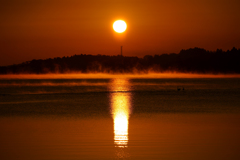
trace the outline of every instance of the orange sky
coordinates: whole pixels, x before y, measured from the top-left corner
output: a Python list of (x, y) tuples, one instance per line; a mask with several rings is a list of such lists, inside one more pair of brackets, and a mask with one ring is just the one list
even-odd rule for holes
[[(43, 59), (56, 57), (69, 56), (76, 54), (99, 54), (116, 55), (120, 54), (120, 46), (123, 45), (123, 54), (129, 56), (142, 56), (147, 54), (178, 53), (182, 49), (186, 49), (196, 47), (204, 48), (208, 50), (215, 50), (218, 48), (225, 50), (231, 49), (233, 47), (240, 48), (240, 0), (135, 0), (123, 0), (119, 1), (113, 0), (23, 0), (9, 0), (5, 2), (0, 2), (0, 66), (4, 65), (8, 65), (34, 59)], [(112, 23), (118, 19), (122, 19), (126, 21), (128, 26), (127, 30), (123, 37), (119, 37), (113, 32)]]

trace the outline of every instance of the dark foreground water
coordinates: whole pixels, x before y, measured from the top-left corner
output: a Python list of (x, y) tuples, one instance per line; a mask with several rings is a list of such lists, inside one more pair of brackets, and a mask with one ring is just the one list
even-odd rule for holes
[(58, 160), (89, 159), (192, 159), (240, 159), (240, 79), (235, 78), (231, 79), (131, 79), (121, 78), (119, 79), (34, 79), (0, 79), (0, 160), (7, 160), (37, 160), (54, 159)]

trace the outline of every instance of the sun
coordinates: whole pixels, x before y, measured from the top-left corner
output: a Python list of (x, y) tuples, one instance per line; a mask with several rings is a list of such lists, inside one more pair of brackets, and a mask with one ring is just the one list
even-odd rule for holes
[(125, 31), (127, 27), (127, 25), (125, 21), (121, 20), (118, 20), (113, 23), (113, 27), (114, 31), (119, 32), (117, 33), (121, 33)]

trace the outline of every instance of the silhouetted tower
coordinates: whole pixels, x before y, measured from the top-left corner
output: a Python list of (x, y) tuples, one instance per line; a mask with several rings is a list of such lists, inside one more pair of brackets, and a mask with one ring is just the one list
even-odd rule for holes
[(122, 55), (122, 47), (124, 46), (121, 46), (121, 57)]

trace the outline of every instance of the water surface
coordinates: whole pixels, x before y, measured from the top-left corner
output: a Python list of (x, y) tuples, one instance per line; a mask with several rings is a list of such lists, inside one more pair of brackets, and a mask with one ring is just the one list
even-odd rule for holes
[(240, 137), (240, 109), (240, 82), (239, 78), (225, 79), (216, 78), (212, 79), (203, 78), (199, 79), (138, 79), (118, 78), (116, 79), (0, 79), (0, 151), (0, 159), (73, 159), (188, 159), (240, 159)]

